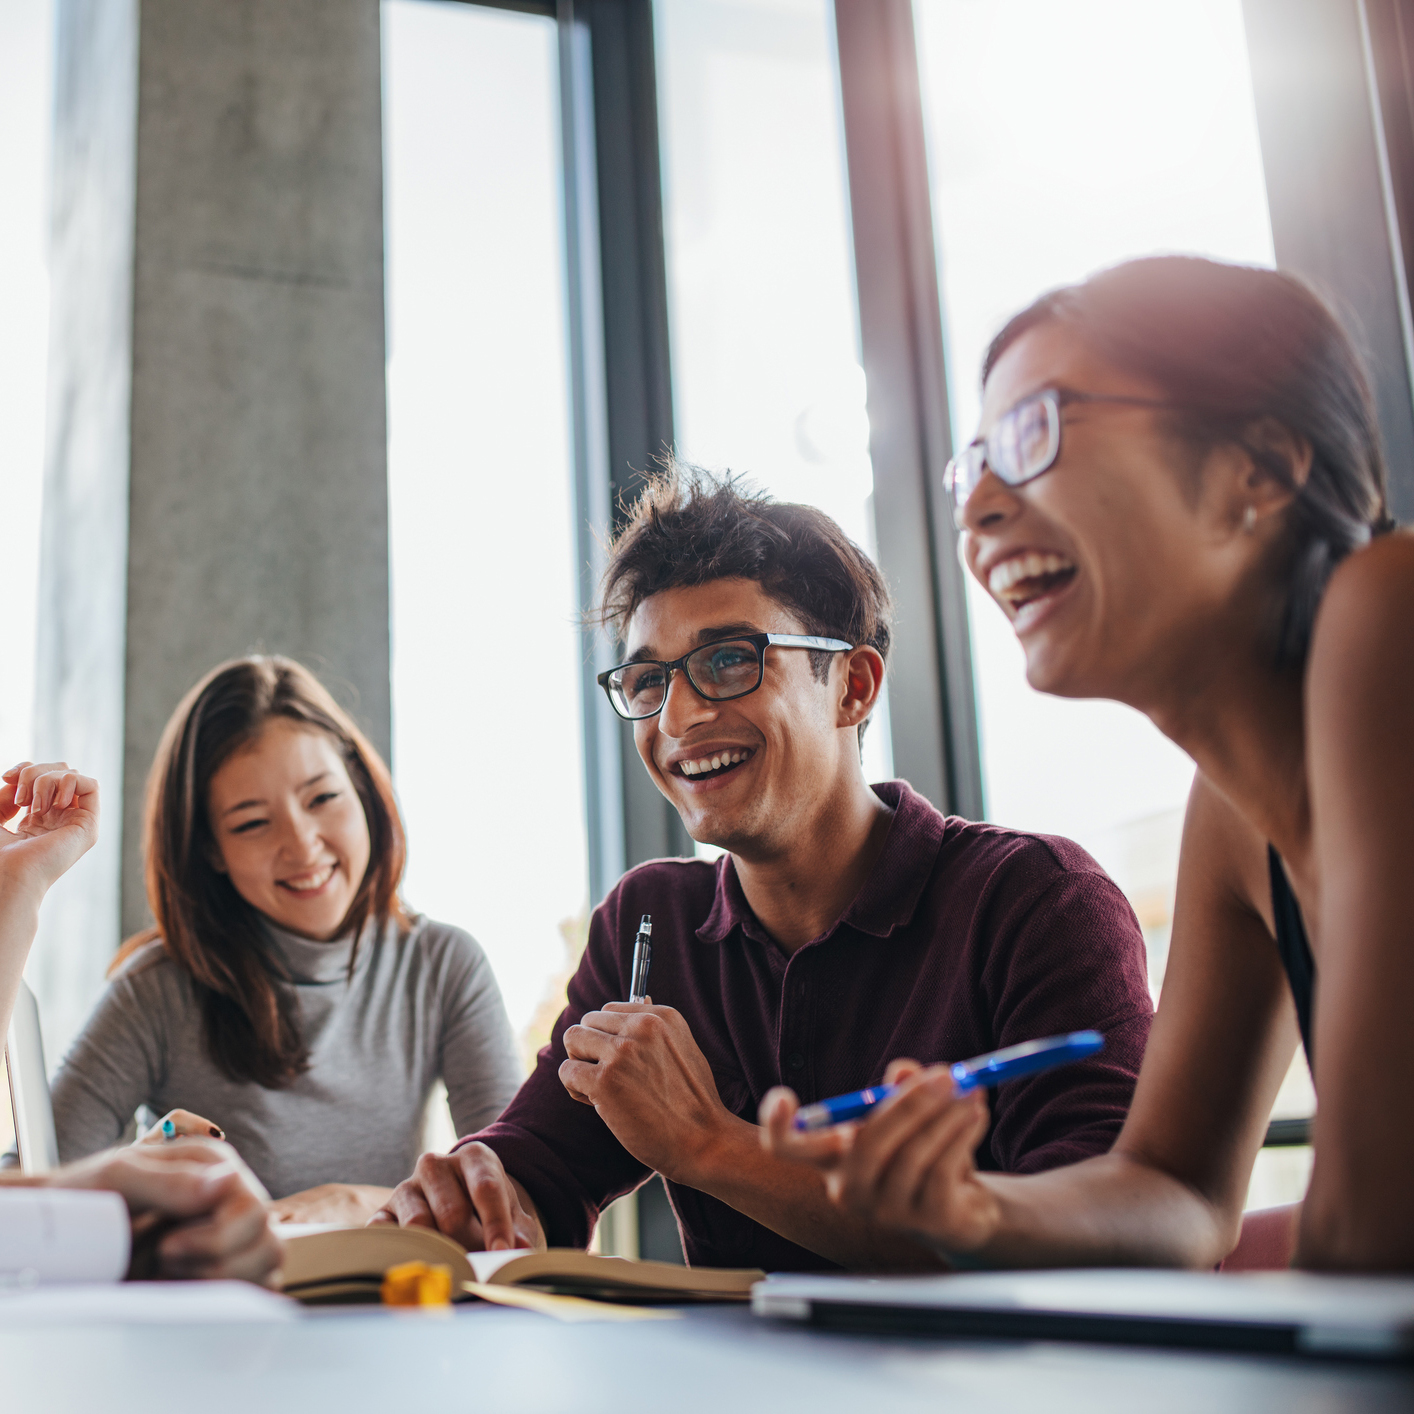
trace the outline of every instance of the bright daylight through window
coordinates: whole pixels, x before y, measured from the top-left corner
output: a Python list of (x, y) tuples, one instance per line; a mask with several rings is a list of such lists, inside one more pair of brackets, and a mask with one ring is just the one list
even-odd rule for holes
[[(0, 688), (0, 759), (7, 765), (31, 755), (41, 498), (44, 462), (48, 327), (47, 204), (52, 46), (52, 12), (49, 0), (0, 0), (0, 188), (6, 195), (0, 206), (0, 383), (0, 527), (5, 528), (4, 599), (7, 628)], [(13, 1138), (8, 1086), (0, 1048), (0, 1152), (7, 1151)]]
[(424, 0), (388, 0), (384, 5), (388, 323), (389, 462), (392, 542), (394, 770), (411, 840), (406, 893), (411, 906), (472, 931), (490, 958), (528, 1061), (562, 1003), (561, 983), (582, 942), (587, 902), (577, 614), (567, 393), (556, 28), (544, 17)]
[[(959, 446), (975, 433), (980, 398), (979, 371), (985, 347), (1008, 317), (1044, 291), (1131, 256), (1175, 250), (1270, 266), (1273, 253), (1240, 0), (1174, 0), (1138, 5), (1116, 0), (915, 0), (955, 433)], [(1181, 821), (1193, 764), (1137, 713), (1117, 704), (1058, 700), (1035, 692), (1026, 685), (1022, 653), (1001, 610), (967, 577), (988, 817), (1008, 825), (1071, 836), (1094, 854), (1130, 897), (1145, 932), (1156, 991), (1166, 960)], [(1254, 1202), (1301, 1195), (1310, 1150), (1265, 1152), (1254, 1180)], [(1300, 1055), (1274, 1113), (1309, 1114), (1314, 1102)]]
[[(830, 2), (822, 0), (657, 0), (654, 6), (676, 443), (682, 457), (715, 470), (736, 472), (781, 499), (815, 504), (836, 519), (853, 539), (873, 553), (872, 473), (853, 279), (849, 208)], [(864, 743), (865, 770), (871, 781), (892, 776), (886, 699), (877, 711)]]

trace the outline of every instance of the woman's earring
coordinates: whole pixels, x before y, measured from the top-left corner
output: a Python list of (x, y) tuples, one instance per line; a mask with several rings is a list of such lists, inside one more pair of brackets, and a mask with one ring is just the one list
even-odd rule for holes
[(1257, 521), (1257, 512), (1255, 506), (1249, 504), (1245, 510), (1243, 516), (1243, 527), (1246, 533), (1250, 534), (1254, 532)]

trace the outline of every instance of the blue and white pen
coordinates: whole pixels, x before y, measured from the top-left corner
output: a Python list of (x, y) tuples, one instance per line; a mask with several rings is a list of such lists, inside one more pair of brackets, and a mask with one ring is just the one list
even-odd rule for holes
[[(1027, 1042), (953, 1064), (951, 1070), (956, 1093), (962, 1096), (978, 1088), (994, 1086), (1093, 1055), (1103, 1048), (1103, 1036), (1095, 1030), (1083, 1030), (1064, 1035)], [(893, 1093), (894, 1086), (880, 1085), (827, 1099), (800, 1109), (793, 1120), (796, 1130), (809, 1131), (859, 1119), (868, 1113), (870, 1109)]]

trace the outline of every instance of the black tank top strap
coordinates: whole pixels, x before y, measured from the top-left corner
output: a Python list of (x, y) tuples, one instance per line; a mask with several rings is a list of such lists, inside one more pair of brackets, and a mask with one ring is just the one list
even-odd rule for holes
[(1278, 852), (1269, 844), (1268, 849), (1276, 943), (1294, 998), (1303, 1045), (1308, 1063), (1314, 1072), (1312, 1025), (1315, 966), (1298, 901), (1292, 891)]

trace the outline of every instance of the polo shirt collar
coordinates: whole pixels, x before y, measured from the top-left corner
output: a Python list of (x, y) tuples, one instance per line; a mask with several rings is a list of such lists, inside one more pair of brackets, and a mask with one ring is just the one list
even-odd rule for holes
[[(947, 819), (903, 780), (872, 785), (875, 794), (895, 811), (880, 857), (857, 894), (839, 920), (822, 936), (829, 936), (844, 924), (873, 937), (887, 938), (895, 929), (909, 925), (936, 864), (946, 831)], [(730, 854), (718, 861), (713, 907), (695, 935), (704, 942), (720, 943), (737, 927), (756, 942), (770, 941), (746, 900)]]

